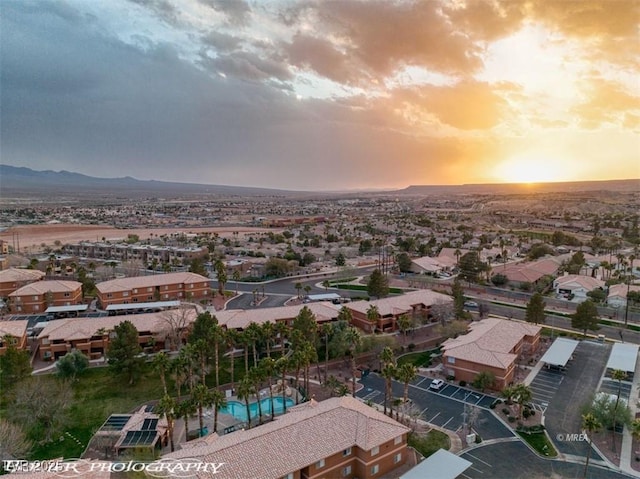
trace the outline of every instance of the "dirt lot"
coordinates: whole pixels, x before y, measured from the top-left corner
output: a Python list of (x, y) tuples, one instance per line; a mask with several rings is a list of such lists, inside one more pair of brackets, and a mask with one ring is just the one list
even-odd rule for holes
[(11, 245), (17, 247), (18, 241), (21, 252), (38, 253), (43, 247), (42, 245), (54, 247), (57, 241), (61, 244), (65, 244), (83, 241), (98, 241), (104, 238), (111, 241), (125, 238), (130, 234), (138, 235), (142, 241), (152, 236), (168, 235), (174, 233), (201, 233), (206, 232), (217, 233), (222, 236), (233, 232), (250, 233), (274, 231), (266, 228), (240, 227), (235, 226), (221, 227), (202, 227), (135, 229), (118, 229), (113, 227), (97, 225), (52, 224), (48, 225), (31, 225), (17, 226), (0, 232), (0, 239), (6, 241)]

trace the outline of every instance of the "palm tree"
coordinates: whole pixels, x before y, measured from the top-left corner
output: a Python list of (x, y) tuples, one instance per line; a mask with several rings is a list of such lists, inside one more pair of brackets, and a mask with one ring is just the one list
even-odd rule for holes
[(587, 472), (592, 449), (593, 433), (597, 432), (601, 428), (601, 424), (598, 420), (593, 413), (589, 413), (582, 416), (582, 425), (585, 430), (589, 432), (589, 446), (587, 454), (583, 476), (586, 479)]
[(159, 352), (153, 359), (153, 368), (159, 373), (161, 381), (163, 388), (164, 395), (167, 396), (168, 392), (166, 378), (166, 374), (170, 367), (170, 361), (167, 355), (163, 352)]
[(287, 357), (283, 356), (277, 360), (276, 359), (275, 365), (275, 369), (277, 373), (281, 374), (282, 397), (283, 407), (283, 412), (287, 413), (286, 412), (286, 373), (289, 368), (290, 361)]
[(264, 339), (266, 347), (267, 357), (271, 358), (271, 346), (272, 342), (275, 337), (276, 333), (276, 327), (275, 323), (269, 321), (262, 324), (261, 331), (261, 337)]
[(324, 338), (325, 348), (325, 360), (324, 381), (326, 384), (328, 372), (329, 352), (329, 339), (333, 331), (333, 323), (327, 322), (321, 325), (321, 332)]
[(240, 400), (244, 400), (246, 408), (247, 418), (247, 429), (251, 429), (251, 419), (249, 402), (250, 398), (255, 392), (254, 386), (252, 382), (250, 377), (247, 375), (242, 378), (242, 380), (238, 383), (237, 396)]
[(325, 279), (322, 283), (322, 285), (325, 289), (325, 291), (328, 291), (328, 289), (331, 285), (330, 281)]
[(513, 386), (513, 397), (515, 397), (518, 404), (519, 416), (522, 419), (523, 408), (524, 404), (527, 404), (532, 398), (532, 392), (529, 386), (522, 383)]
[(276, 322), (275, 328), (277, 337), (280, 339), (280, 346), (282, 355), (286, 354), (285, 353), (285, 342), (290, 332), (290, 328), (284, 321)]
[(257, 403), (259, 418), (259, 424), (263, 424), (263, 415), (261, 403), (261, 398), (259, 394), (260, 390), (260, 386), (264, 376), (264, 371), (258, 366), (256, 366), (251, 368), (249, 375), (249, 377), (252, 382), (254, 386), (254, 390), (257, 398)]
[(371, 304), (367, 310), (366, 314), (367, 318), (367, 319), (371, 325), (372, 329), (372, 333), (374, 333), (375, 334), (377, 322), (378, 322), (379, 314), (378, 306)]
[(189, 399), (185, 399), (178, 403), (176, 409), (176, 413), (177, 417), (182, 417), (184, 421), (185, 433), (185, 440), (188, 441), (189, 439), (189, 416), (195, 413), (197, 409), (194, 403)]
[(384, 409), (384, 414), (387, 414), (387, 405), (389, 405), (389, 416), (392, 417), (393, 415), (390, 401), (392, 398), (392, 380), (396, 377), (397, 371), (396, 365), (390, 362), (385, 364), (382, 368), (381, 373), (382, 376), (385, 380), (385, 386)]
[(232, 277), (235, 283), (236, 289), (236, 297), (238, 294), (238, 285), (240, 278), (240, 274), (239, 270), (235, 269), (232, 274)]
[(214, 415), (213, 432), (216, 433), (218, 424), (218, 414), (220, 409), (226, 407), (227, 403), (225, 395), (222, 391), (218, 389), (211, 390), (211, 404), (214, 409)]
[(198, 339), (193, 345), (199, 361), (200, 371), (201, 375), (200, 380), (201, 378), (202, 385), (206, 386), (206, 380), (207, 370), (209, 355), (209, 345), (205, 339)]
[(297, 291), (297, 292), (298, 299), (302, 298), (301, 297), (300, 291), (301, 292), (303, 286), (302, 285), (300, 282), (296, 282), (294, 286)]
[(175, 449), (174, 440), (174, 426), (176, 405), (177, 405), (175, 400), (165, 392), (165, 394), (162, 399), (158, 402), (157, 409), (157, 413), (165, 416), (167, 423), (167, 430), (169, 435), (170, 447), (172, 453)]
[[(295, 376), (296, 388), (299, 392), (299, 380), (300, 370), (304, 368), (305, 359), (305, 355), (302, 349), (298, 349), (293, 352), (290, 358), (290, 362), (291, 366), (295, 369)], [(296, 406), (299, 401), (299, 394), (296, 394)]]
[(396, 376), (398, 380), (404, 382), (404, 391), (403, 398), (405, 405), (408, 399), (408, 395), (409, 383), (417, 377), (417, 367), (412, 363), (407, 362), (398, 367)]
[(307, 285), (304, 285), (303, 289), (305, 292), (305, 296), (306, 294), (307, 298), (312, 289), (310, 285), (306, 284)]
[(349, 349), (351, 360), (352, 391), (352, 396), (355, 397), (356, 395), (356, 354), (357, 350), (361, 343), (361, 336), (359, 331), (355, 327), (349, 326), (344, 332), (344, 338), (345, 342), (349, 345)]
[(621, 382), (627, 378), (626, 372), (618, 369), (612, 371), (611, 378), (618, 382), (618, 385), (613, 417), (614, 417), (614, 422), (612, 430), (612, 449), (615, 453), (616, 449), (616, 445), (615, 441), (616, 437), (616, 430), (617, 414), (619, 403), (621, 391)]
[(198, 384), (194, 389), (191, 394), (191, 400), (197, 409), (199, 421), (199, 435), (201, 438), (204, 434), (204, 430), (203, 409), (211, 406), (213, 402), (213, 398), (212, 394), (206, 386), (205, 384)]
[(224, 342), (228, 350), (230, 361), (230, 369), (231, 389), (233, 390), (235, 387), (235, 371), (234, 367), (235, 363), (235, 347), (239, 340), (239, 335), (237, 330), (233, 329), (225, 329), (224, 332)]
[(273, 376), (276, 370), (276, 360), (270, 357), (266, 357), (261, 360), (259, 366), (263, 372), (264, 376), (268, 382), (269, 391), (271, 402), (271, 417), (273, 418), (275, 414), (273, 396)]
[(260, 339), (262, 335), (262, 331), (261, 326), (254, 322), (251, 322), (248, 326), (243, 332), (248, 335), (248, 340), (251, 345), (252, 349), (253, 359), (253, 366), (257, 367), (258, 360), (257, 356), (257, 344)]
[(399, 330), (403, 333), (403, 342), (407, 343), (406, 342), (406, 338), (408, 330), (413, 326), (413, 322), (411, 318), (408, 313), (402, 313), (399, 317), (397, 321), (397, 325)]
[(305, 375), (304, 373), (305, 381), (305, 392), (308, 398), (309, 397), (310, 385), (310, 367), (312, 363), (317, 363), (318, 359), (317, 351), (314, 345), (310, 342), (305, 342), (302, 349), (304, 359)]
[(220, 346), (225, 340), (225, 331), (220, 325), (216, 323), (211, 328), (210, 334), (210, 338), (213, 343), (214, 368), (215, 372), (215, 384), (218, 388), (220, 384)]
[(197, 350), (193, 344), (186, 344), (180, 351), (178, 358), (183, 367), (186, 374), (186, 378), (188, 385), (189, 389), (189, 393), (191, 393), (195, 386), (195, 362), (197, 355)]
[(351, 324), (352, 320), (352, 314), (350, 309), (349, 309), (345, 306), (343, 306), (340, 310), (337, 318), (338, 322), (343, 322), (348, 325)]

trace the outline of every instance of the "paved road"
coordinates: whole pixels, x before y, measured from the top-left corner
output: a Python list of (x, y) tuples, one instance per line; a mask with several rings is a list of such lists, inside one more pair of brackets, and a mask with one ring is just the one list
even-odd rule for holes
[[(474, 464), (459, 477), (471, 479), (504, 479), (579, 478), (583, 478), (584, 465), (558, 460), (545, 459), (536, 455), (524, 444), (520, 441), (485, 445), (460, 455)], [(587, 472), (587, 479), (613, 479), (630, 477), (591, 463)]]

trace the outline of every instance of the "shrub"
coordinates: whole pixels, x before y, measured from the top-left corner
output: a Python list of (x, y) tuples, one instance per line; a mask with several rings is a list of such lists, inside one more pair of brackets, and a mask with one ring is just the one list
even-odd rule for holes
[(509, 423), (514, 423), (516, 421), (516, 417), (514, 416), (508, 416), (508, 419)]
[(447, 381), (453, 381), (455, 378), (455, 376), (451, 375), (450, 375), (446, 377)]
[(459, 384), (461, 387), (465, 387), (467, 383), (466, 382), (465, 380), (461, 380)]
[(510, 410), (507, 408), (503, 408), (502, 410), (503, 414), (508, 415), (510, 414)]
[(413, 351), (415, 349), (416, 345), (414, 343), (410, 343), (408, 346), (408, 350), (411, 351)]
[(524, 419), (528, 419), (531, 415), (531, 410), (527, 408), (524, 409), (522, 414)]

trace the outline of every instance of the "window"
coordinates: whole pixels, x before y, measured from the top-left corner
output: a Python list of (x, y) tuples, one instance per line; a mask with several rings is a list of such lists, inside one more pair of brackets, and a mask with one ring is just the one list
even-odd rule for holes
[(325, 465), (325, 459), (320, 459), (316, 464), (316, 469), (320, 469), (324, 467)]
[(39, 297), (37, 296), (39, 295), (34, 295), (33, 300), (36, 301), (37, 301)]
[(129, 296), (129, 292), (127, 291), (123, 291), (122, 293), (122, 297), (127, 297)]
[(348, 448), (343, 451), (343, 456), (347, 456), (351, 455), (351, 447)]
[(399, 436), (394, 439), (394, 445), (397, 445), (401, 443), (402, 441), (402, 436)]
[(373, 465), (371, 469), (371, 475), (374, 475), (378, 473), (379, 471), (379, 465), (377, 464), (375, 465)]
[(169, 288), (168, 284), (167, 286), (166, 284), (164, 287), (164, 290), (168, 290)]
[(395, 464), (399, 463), (402, 459), (402, 455), (403, 454), (399, 453), (395, 455), (394, 456), (394, 464)]
[(136, 294), (138, 293), (138, 289), (133, 289), (133, 293)]
[(342, 470), (342, 476), (345, 477), (350, 475), (351, 473), (351, 467), (350, 465), (345, 467)]
[(447, 357), (447, 359), (448, 363), (453, 364), (455, 364), (455, 357)]
[(65, 292), (64, 295), (64, 297), (69, 297), (72, 295), (68, 292)]
[(379, 452), (379, 447), (377, 446), (373, 448), (372, 447), (371, 454), (373, 456), (374, 456), (378, 454)]
[(293, 479), (294, 477), (293, 473), (288, 473), (287, 475), (282, 478), (284, 479)]
[(113, 296), (113, 294), (111, 293), (107, 293), (107, 298), (112, 298)]
[(149, 287), (147, 288), (147, 292), (152, 292), (153, 290), (153, 288)]
[(34, 305), (34, 311), (38, 311), (40, 310), (40, 306), (38, 305)]

